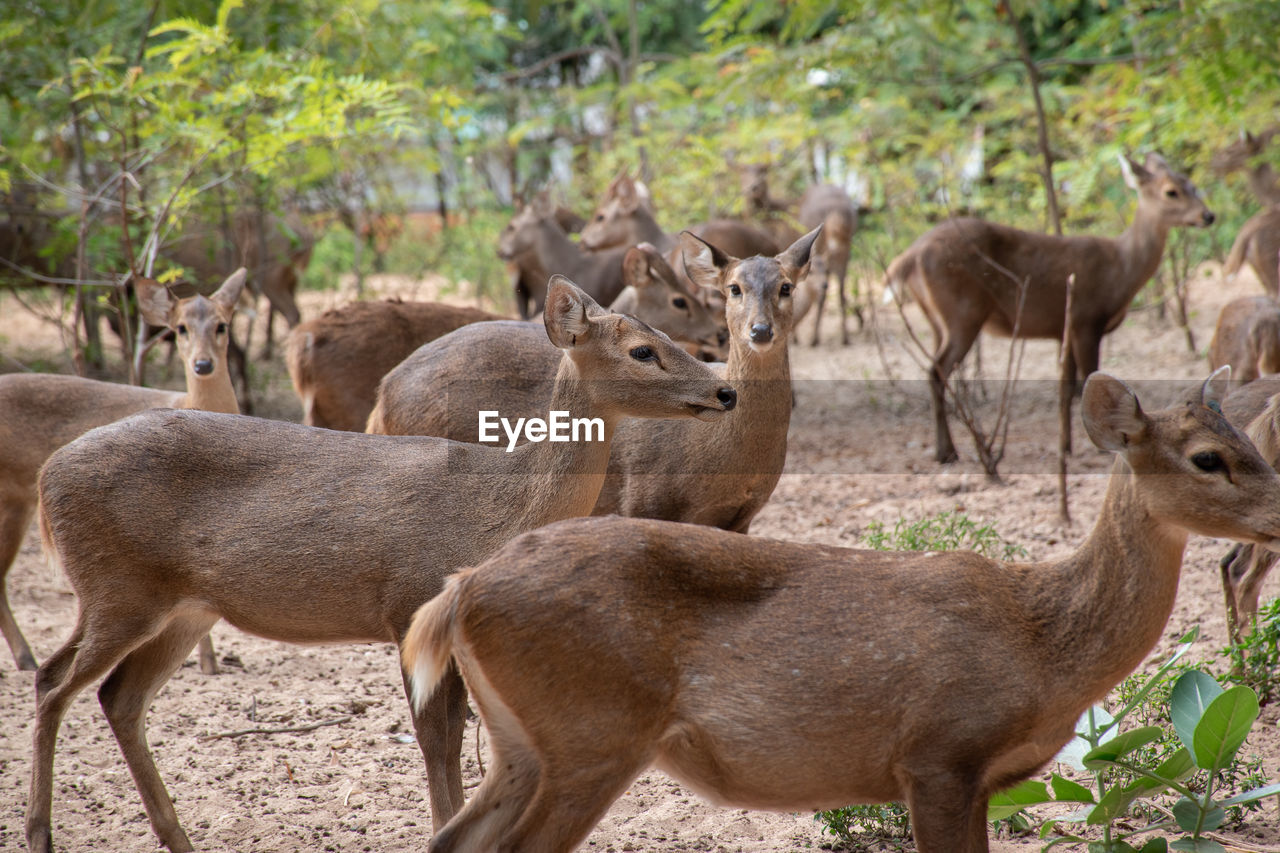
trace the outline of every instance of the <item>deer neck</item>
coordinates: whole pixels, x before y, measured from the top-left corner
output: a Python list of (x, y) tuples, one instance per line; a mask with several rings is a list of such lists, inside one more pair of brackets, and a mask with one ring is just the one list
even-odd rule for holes
[(1167, 241), (1169, 226), (1161, 221), (1159, 214), (1140, 203), (1131, 224), (1116, 241), (1122, 269), (1117, 272), (1117, 280), (1125, 282), (1124, 292), (1115, 294), (1123, 300), (1121, 307), (1126, 307), (1136, 293), (1156, 272)]
[(676, 246), (676, 241), (674, 237), (666, 233), (656, 221), (651, 213), (643, 208), (637, 208), (632, 215), (635, 226), (636, 243), (643, 242), (649, 242), (661, 253), (665, 254)]
[(554, 222), (542, 221), (538, 223), (537, 237), (534, 248), (542, 265), (548, 270), (574, 277), (577, 273), (583, 254), (581, 249), (569, 239), (567, 235)]
[(1079, 666), (1085, 662), (1087, 675), (1058, 685), (1074, 701), (1093, 703), (1138, 666), (1158, 642), (1173, 608), (1188, 533), (1184, 530), (1153, 518), (1142, 498), (1137, 476), (1123, 459), (1116, 458), (1100, 515), (1088, 539), (1068, 558), (1045, 569), (1043, 565), (1030, 567), (1029, 581), (1037, 583), (1038, 621), (1045, 633), (1038, 639), (1048, 654), (1051, 668), (1055, 656), (1068, 656), (1073, 664), (1056, 668), (1056, 672), (1080, 672)]
[(1263, 205), (1275, 205), (1280, 204), (1280, 181), (1269, 164), (1264, 163), (1247, 170), (1247, 178), (1250, 188)]
[(590, 440), (559, 442), (545, 441), (525, 443), (510, 453), (492, 454), (501, 470), (497, 473), (510, 475), (511, 487), (504, 491), (504, 503), (511, 513), (515, 532), (532, 529), (558, 520), (590, 515), (604, 483), (611, 443), (620, 417), (613, 409), (602, 406), (591, 396), (592, 385), (604, 385), (599, 381), (585, 380), (572, 359), (566, 354), (561, 360), (553, 390), (549, 411), (567, 411), (570, 418), (599, 418), (603, 423), (603, 441), (595, 431), (590, 432)]
[[(780, 451), (785, 457), (787, 433), (791, 414), (792, 399), (788, 349), (785, 335), (780, 334), (772, 348), (764, 353), (752, 350), (746, 342), (736, 337), (731, 339), (728, 357), (725, 366), (724, 379), (737, 390), (738, 403), (734, 412), (712, 423), (700, 426), (705, 430), (716, 430), (740, 436), (723, 446), (735, 448), (734, 453), (745, 458), (752, 458), (763, 463), (770, 453)], [(755, 452), (745, 453), (741, 445), (745, 441), (756, 444)], [(763, 470), (771, 470), (770, 465), (761, 465)]]
[(185, 367), (187, 392), (182, 398), (178, 408), (200, 410), (233, 414), (239, 414), (240, 410), (229, 372), (226, 368), (224, 353), (222, 365), (210, 376), (198, 376), (188, 363)]

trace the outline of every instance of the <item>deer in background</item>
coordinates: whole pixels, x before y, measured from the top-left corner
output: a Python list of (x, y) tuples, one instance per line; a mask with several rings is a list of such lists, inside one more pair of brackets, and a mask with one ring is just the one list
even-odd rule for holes
[[(517, 312), (521, 319), (528, 320), (541, 313), (545, 300), (547, 283), (552, 273), (542, 266), (536, 252), (531, 249), (509, 258), (504, 258), (508, 271), (508, 278), (515, 297)], [(585, 224), (585, 220), (564, 206), (556, 206), (554, 216), (556, 221), (566, 235), (580, 232)]]
[(595, 252), (586, 252), (571, 240), (555, 220), (555, 207), (545, 193), (540, 193), (518, 212), (498, 236), (498, 256), (512, 263), (531, 256), (538, 267), (529, 273), (556, 274), (563, 275), (576, 282), (596, 301), (607, 304), (617, 297), (623, 287), (621, 263), (626, 248)]
[[(508, 319), (480, 309), (437, 302), (355, 302), (302, 323), (291, 333), (285, 353), (291, 381), (303, 407), (303, 424), (357, 432), (363, 432), (376, 402), (379, 380), (422, 345), (465, 325)], [(706, 309), (679, 287), (670, 269), (651, 247), (629, 250), (622, 265), (626, 286), (610, 307), (612, 312), (630, 314), (678, 340), (714, 350), (718, 348), (718, 328)], [(529, 323), (530, 331), (546, 344), (546, 333), (540, 323)], [(549, 347), (558, 363), (559, 351)]]
[(894, 800), (906, 801), (919, 853), (982, 853), (988, 849), (986, 814), (990, 796), (1037, 772), (1072, 738), (1079, 716), (1142, 662), (1161, 636), (1174, 604), (1188, 532), (1280, 547), (1280, 477), (1215, 409), (1221, 388), (1210, 380), (1185, 405), (1147, 414), (1124, 382), (1096, 373), (1085, 384), (1082, 411), (1094, 444), (1117, 455), (1097, 522), (1087, 540), (1065, 558), (1037, 563), (1003, 563), (967, 551), (887, 553), (742, 537), (703, 527), (614, 517), (570, 520), (523, 535), (482, 564), (449, 578), (442, 594), (419, 610), (401, 648), (416, 702), (426, 700), (454, 663), (462, 670), (490, 736), (493, 758), (484, 781), (462, 812), (431, 841), (432, 853), (487, 850), (572, 851), (635, 777), (651, 765), (713, 801), (744, 808), (803, 811)]
[[(800, 200), (799, 220), (807, 230), (822, 226), (822, 239), (815, 245), (809, 271), (801, 289), (814, 306), (815, 314), (811, 345), (819, 345), (822, 314), (828, 290), (834, 288), (839, 298), (839, 313), (842, 345), (849, 345), (847, 325), (846, 280), (852, 239), (858, 224), (857, 207), (843, 189), (831, 184), (821, 184), (808, 188)], [(861, 330), (864, 323), (861, 308), (855, 303), (853, 308)], [(804, 316), (809, 306), (802, 304), (797, 312), (796, 323)]]
[[(725, 298), (730, 351), (721, 375), (739, 391), (739, 404), (733, 413), (712, 424), (691, 424), (692, 429), (649, 428), (657, 425), (634, 420), (621, 424), (616, 435), (607, 478), (592, 512), (597, 515), (613, 513), (700, 523), (746, 533), (755, 515), (768, 501), (784, 467), (792, 403), (788, 343), (792, 325), (793, 293), (820, 233), (815, 229), (776, 257), (736, 259), (687, 232), (680, 236), (686, 268), (700, 286), (716, 288)], [(508, 417), (546, 415), (549, 381), (554, 374), (554, 351), (515, 323), (468, 326), (421, 348), (386, 376), (381, 384), (377, 408), (370, 419), (369, 431), (407, 435), (424, 434), (476, 441), (478, 410), (498, 410)]]
[[(651, 201), (640, 189), (640, 185), (625, 174), (611, 182), (604, 198), (583, 230), (580, 238), (583, 248), (596, 251), (648, 242), (665, 255), (673, 268), (681, 272), (676, 234), (664, 231), (654, 218)], [(779, 245), (771, 236), (745, 223), (732, 220), (719, 219), (687, 229), (697, 236), (737, 257), (778, 254)]]
[[(601, 421), (601, 441), (533, 442), (511, 452), (428, 437), (387, 437), (317, 429), (300, 425), (202, 412), (151, 411), (91, 432), (52, 455), (40, 475), (41, 537), (79, 597), (78, 621), (68, 641), (40, 667), (36, 680), (37, 706), (25, 837), (31, 851), (50, 853), (54, 750), (59, 725), (73, 698), (90, 683), (106, 674), (98, 695), (158, 838), (174, 853), (193, 850), (151, 757), (145, 735), (145, 717), (152, 699), (199, 637), (220, 619), (259, 636), (290, 642), (401, 642), (415, 609), (440, 591), (447, 573), (479, 562), (521, 531), (590, 511), (603, 483), (612, 435), (622, 417), (693, 417), (712, 420), (735, 407), (736, 393), (709, 368), (632, 317), (608, 313), (564, 278), (554, 278), (548, 290), (545, 333), (563, 353), (552, 397), (553, 408)], [(433, 822), (441, 827), (463, 804), (460, 753), (466, 707), (465, 688), (455, 672), (450, 687), (413, 715), (417, 738), (426, 758)]]
[(1264, 374), (1280, 372), (1280, 303), (1270, 296), (1252, 296), (1235, 299), (1223, 307), (1216, 324), (1214, 334), (1209, 346), (1209, 363), (1213, 370), (1226, 364), (1230, 366), (1233, 385), (1241, 385), (1251, 382)]
[(1247, 132), (1235, 143), (1216, 153), (1213, 159), (1213, 166), (1218, 173), (1225, 176), (1237, 171), (1244, 171), (1250, 187), (1265, 208), (1245, 222), (1231, 248), (1224, 266), (1224, 275), (1229, 279), (1234, 278), (1246, 262), (1251, 266), (1266, 292), (1273, 297), (1280, 296), (1280, 275), (1277, 271), (1277, 257), (1280, 252), (1280, 181), (1269, 163), (1258, 159), (1279, 131), (1280, 127), (1274, 127), (1256, 136)]
[[(246, 279), (246, 270), (240, 268), (210, 297), (194, 296), (180, 300), (156, 280), (133, 277), (141, 313), (150, 325), (174, 331), (186, 378), (186, 390), (182, 392), (136, 387), (72, 376), (33, 373), (0, 375), (0, 627), (19, 670), (35, 670), (38, 665), (14, 618), (7, 596), (5, 580), (28, 530), (37, 504), (37, 477), (42, 465), (55, 451), (90, 430), (147, 409), (160, 407), (234, 413), (239, 412), (227, 364), (228, 328)], [(211, 642), (206, 635), (200, 642), (199, 659), (202, 672), (215, 675), (218, 667)]]
[[(1017, 329), (1018, 337), (1060, 339), (1069, 323), (1071, 345), (1066, 354), (1072, 371), (1085, 378), (1098, 368), (1101, 337), (1121, 323), (1133, 298), (1158, 268), (1170, 228), (1178, 226), (1208, 226), (1216, 219), (1188, 178), (1173, 171), (1159, 154), (1149, 154), (1142, 165), (1121, 157), (1126, 185), (1137, 193), (1138, 203), (1131, 225), (1117, 238), (1083, 235), (1061, 237), (1026, 231), (973, 218), (951, 218), (925, 233), (889, 265), (885, 285), (897, 293), (908, 291), (920, 305), (933, 331), (935, 344), (929, 375), (935, 430), (935, 458), (942, 463), (958, 458), (947, 423), (945, 389), (949, 376), (971, 348), (981, 330), (1008, 337)], [(1074, 275), (1070, 318), (1065, 317), (1067, 281)]]

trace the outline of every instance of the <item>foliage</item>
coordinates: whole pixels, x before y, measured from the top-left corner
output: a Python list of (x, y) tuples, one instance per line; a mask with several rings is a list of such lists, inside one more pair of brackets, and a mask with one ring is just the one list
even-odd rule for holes
[(1238, 645), (1234, 643), (1222, 652), (1232, 663), (1231, 680), (1251, 687), (1258, 695), (1259, 703), (1265, 705), (1280, 696), (1280, 597), (1266, 601), (1259, 609), (1255, 630), (1244, 637)]
[[(1127, 700), (1113, 716), (1100, 705), (1087, 710), (1076, 727), (1077, 736), (1058, 756), (1078, 771), (1093, 773), (1092, 788), (1054, 772), (1049, 783), (1032, 779), (991, 799), (989, 818), (1008, 817), (1030, 806), (1051, 802), (1075, 804), (1074, 812), (1045, 822), (1040, 833), (1048, 849), (1061, 844), (1080, 844), (1105, 853), (1176, 850), (1220, 851), (1224, 848), (1204, 835), (1222, 826), (1229, 818), (1227, 809), (1251, 804), (1280, 792), (1280, 785), (1266, 786), (1253, 765), (1242, 776), (1236, 757), (1258, 715), (1257, 695), (1245, 685), (1224, 689), (1214, 678), (1197, 669), (1187, 669), (1174, 679), (1168, 700), (1168, 719), (1177, 739), (1169, 748), (1151, 748), (1166, 736), (1162, 726), (1151, 724), (1150, 701), (1168, 681), (1178, 659), (1189, 649), (1199, 631), (1193, 630), (1183, 637), (1177, 650), (1156, 673), (1120, 693)], [(1140, 827), (1125, 819), (1137, 802), (1168, 792), (1180, 797), (1167, 809), (1160, 807), (1154, 820)], [(1137, 836), (1155, 832), (1183, 833), (1171, 843), (1163, 837), (1150, 838), (1140, 849), (1134, 846)], [(1262, 786), (1220, 799), (1222, 793), (1238, 781)], [(1125, 730), (1120, 725), (1131, 716), (1146, 717), (1147, 724)], [(1080, 834), (1085, 827), (1100, 827), (1100, 840)]]
[(874, 521), (869, 523), (863, 537), (865, 544), (875, 550), (940, 551), (955, 550), (971, 550), (988, 557), (1009, 560), (1025, 557), (1025, 549), (1002, 538), (991, 523), (979, 525), (960, 511), (945, 511), (937, 515), (910, 522), (903, 519), (895, 520), (892, 531), (888, 531), (882, 522)]

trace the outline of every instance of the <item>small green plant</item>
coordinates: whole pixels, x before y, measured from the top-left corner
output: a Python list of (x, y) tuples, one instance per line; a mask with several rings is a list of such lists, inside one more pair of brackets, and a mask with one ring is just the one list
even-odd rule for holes
[[(1089, 709), (1077, 725), (1077, 736), (1060, 754), (1058, 759), (1094, 776), (1093, 789), (1053, 772), (1048, 783), (1032, 779), (991, 799), (989, 817), (993, 820), (1010, 816), (1029, 806), (1050, 802), (1072, 803), (1081, 806), (1066, 816), (1046, 822), (1039, 833), (1048, 841), (1045, 850), (1061, 844), (1085, 844), (1091, 853), (1153, 853), (1170, 850), (1222, 853), (1222, 846), (1204, 836), (1226, 823), (1229, 808), (1248, 804), (1280, 792), (1280, 785), (1262, 786), (1218, 801), (1214, 795), (1229, 785), (1236, 756), (1258, 715), (1258, 697), (1247, 685), (1225, 689), (1210, 675), (1190, 668), (1177, 677), (1169, 696), (1169, 715), (1179, 744), (1172, 753), (1153, 759), (1148, 748), (1164, 735), (1161, 725), (1145, 725), (1122, 732), (1120, 723), (1143, 708), (1149, 696), (1161, 685), (1197, 636), (1198, 628), (1185, 635), (1173, 656), (1153, 675), (1144, 680), (1114, 717), (1099, 705)], [(1154, 820), (1143, 827), (1121, 822), (1137, 801), (1169, 791), (1181, 797), (1168, 809), (1158, 808)], [(1061, 828), (1063, 824), (1099, 827), (1102, 839), (1092, 839)], [(1150, 838), (1140, 849), (1129, 840), (1151, 832), (1171, 832), (1180, 836), (1171, 842), (1163, 837)]]
[(1269, 600), (1259, 608), (1255, 630), (1240, 641), (1229, 646), (1223, 653), (1232, 663), (1232, 679), (1253, 689), (1258, 695), (1259, 703), (1265, 705), (1280, 696), (1280, 598)]
[(863, 536), (864, 544), (875, 550), (945, 551), (952, 550), (971, 550), (988, 557), (1009, 560), (1026, 557), (1025, 548), (1003, 539), (991, 524), (979, 525), (962, 512), (946, 511), (938, 515), (911, 522), (900, 519), (895, 522), (892, 531), (888, 531), (882, 522), (874, 521), (868, 524)]

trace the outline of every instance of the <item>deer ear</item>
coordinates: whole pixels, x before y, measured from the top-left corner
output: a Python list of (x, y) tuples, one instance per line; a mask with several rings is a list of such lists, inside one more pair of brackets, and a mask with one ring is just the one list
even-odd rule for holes
[(247, 278), (247, 268), (241, 267), (225, 280), (218, 290), (209, 297), (211, 301), (221, 309), (224, 314), (229, 315), (235, 310), (236, 304), (242, 294)]
[(823, 231), (824, 226), (820, 225), (800, 238), (780, 254), (776, 258), (792, 279), (797, 278), (803, 269), (809, 262), (813, 247)]
[(139, 309), (146, 322), (153, 327), (163, 327), (169, 324), (171, 311), (177, 305), (177, 300), (169, 289), (156, 280), (134, 275), (133, 280)]
[(1082, 409), (1083, 421), (1090, 438), (1100, 449), (1111, 451), (1122, 451), (1144, 437), (1148, 422), (1132, 389), (1122, 381), (1105, 373), (1096, 372), (1087, 379), (1083, 392)]
[(532, 212), (539, 218), (547, 218), (554, 215), (554, 206), (549, 195), (546, 191), (541, 191), (534, 196), (530, 205)]
[(1231, 366), (1227, 364), (1218, 368), (1205, 380), (1200, 389), (1200, 404), (1221, 413), (1221, 403), (1228, 393), (1230, 382)]
[(1157, 172), (1172, 173), (1172, 169), (1163, 157), (1159, 153), (1151, 152), (1145, 157), (1145, 166), (1148, 171), (1153, 172)]
[(691, 281), (697, 286), (718, 289), (722, 273), (735, 259), (688, 231), (682, 231), (678, 238), (686, 273)]
[(606, 313), (592, 298), (562, 275), (552, 275), (549, 281), (544, 316), (544, 323), (550, 342), (560, 349), (571, 349), (589, 338), (592, 330), (591, 319)]
[(1141, 183), (1150, 179), (1152, 175), (1141, 165), (1136, 163), (1125, 154), (1117, 154), (1126, 187), (1137, 191)]
[(622, 276), (624, 285), (639, 289), (648, 286), (654, 282), (650, 270), (648, 257), (642, 248), (636, 246), (627, 250), (622, 262)]

